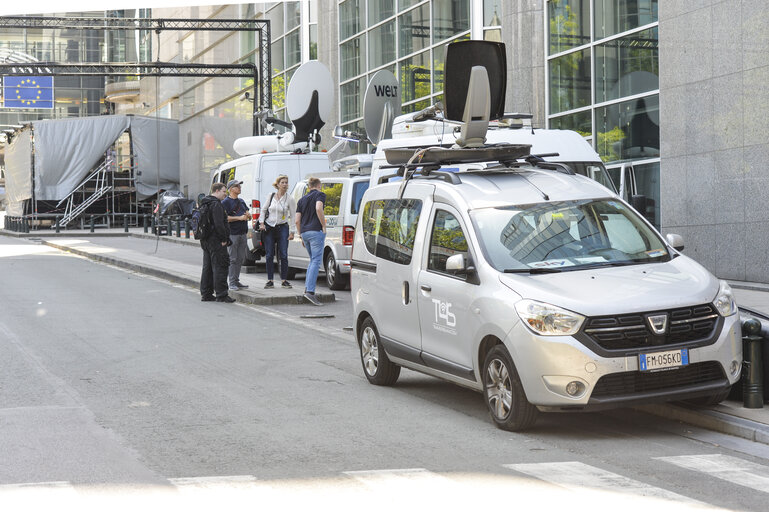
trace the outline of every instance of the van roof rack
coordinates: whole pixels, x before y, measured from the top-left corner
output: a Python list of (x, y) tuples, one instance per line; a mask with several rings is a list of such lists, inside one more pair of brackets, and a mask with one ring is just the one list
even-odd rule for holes
[(419, 149), (409, 148), (395, 148), (385, 149), (385, 155), (388, 162), (393, 165), (420, 166), (478, 163), (491, 161), (508, 162), (513, 162), (531, 153), (531, 145), (525, 144), (499, 144), (468, 148), (446, 148), (438, 146)]

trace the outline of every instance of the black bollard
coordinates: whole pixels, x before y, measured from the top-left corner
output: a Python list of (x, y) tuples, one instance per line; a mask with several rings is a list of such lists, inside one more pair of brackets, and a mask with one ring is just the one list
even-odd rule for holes
[(172, 224), (172, 220), (170, 216), (167, 219), (167, 235), (172, 237), (173, 233), (172, 227), (173, 228)]
[(29, 233), (30, 231), (30, 227), (29, 220), (25, 217), (23, 217), (22, 220), (22, 231), (25, 233)]
[(176, 234), (177, 238), (180, 238), (181, 236), (181, 221), (179, 217), (177, 216), (175, 220), (176, 226)]
[(190, 238), (190, 233), (191, 229), (190, 220), (191, 219), (187, 218), (185, 220), (185, 238), (188, 239)]
[(745, 408), (763, 408), (763, 370), (761, 346), (763, 340), (760, 334), (761, 328), (761, 323), (757, 320), (752, 318), (742, 323), (743, 337), (743, 367), (742, 371), (743, 385), (743, 404)]
[(151, 231), (155, 234), (157, 234), (157, 230), (156, 228), (157, 224), (156, 223), (156, 219), (155, 215), (152, 215), (150, 221), (151, 219)]
[(93, 233), (94, 233), (95, 229), (95, 216), (91, 215), (90, 220), (90, 232)]
[(143, 217), (143, 231), (145, 234), (148, 233), (148, 229), (149, 219), (147, 214), (144, 214)]
[(124, 213), (123, 218), (124, 232), (127, 233), (128, 233), (129, 229), (128, 228), (128, 215)]
[(55, 221), (55, 233), (60, 233), (60, 226), (61, 216), (58, 216), (57, 214)]

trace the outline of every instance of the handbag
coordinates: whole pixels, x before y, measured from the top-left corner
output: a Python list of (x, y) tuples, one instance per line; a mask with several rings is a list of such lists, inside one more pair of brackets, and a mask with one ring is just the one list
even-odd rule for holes
[(267, 205), (265, 209), (264, 222), (265, 229), (263, 230), (259, 229), (260, 238), (260, 242), (263, 249), (266, 250), (266, 236), (273, 228), (266, 222), (269, 216), (269, 208), (275, 193), (272, 193), (269, 198)]

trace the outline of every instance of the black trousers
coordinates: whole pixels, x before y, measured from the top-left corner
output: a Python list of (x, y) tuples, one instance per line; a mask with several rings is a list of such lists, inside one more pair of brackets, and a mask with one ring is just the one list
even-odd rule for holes
[(224, 297), (228, 295), (228, 285), (227, 281), (229, 265), (229, 257), (227, 246), (213, 240), (204, 240), (200, 242), (203, 250), (203, 264), (200, 285), (200, 292), (203, 297), (214, 295), (217, 297)]

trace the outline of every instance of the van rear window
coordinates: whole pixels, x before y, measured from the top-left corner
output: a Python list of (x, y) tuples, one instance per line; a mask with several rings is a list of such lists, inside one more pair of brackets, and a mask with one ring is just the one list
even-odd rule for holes
[(363, 196), (365, 192), (369, 187), (370, 183), (368, 179), (365, 181), (360, 181), (353, 184), (352, 193), (351, 209), (350, 213), (355, 214), (359, 214), (360, 204)]

